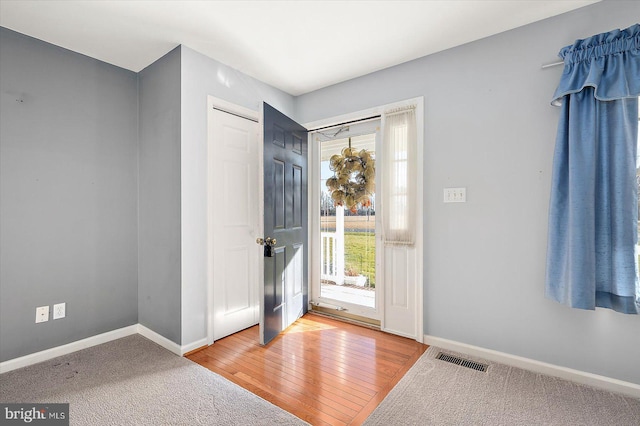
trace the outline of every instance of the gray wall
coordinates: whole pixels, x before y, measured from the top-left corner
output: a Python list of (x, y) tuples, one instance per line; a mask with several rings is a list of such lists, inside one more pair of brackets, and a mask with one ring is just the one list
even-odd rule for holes
[(181, 48), (177, 47), (166, 55), (143, 70), (139, 74), (139, 161), (139, 220), (138, 285), (138, 315), (140, 323), (176, 343), (181, 344), (181, 258), (180, 167), (181, 71)]
[[(0, 27), (0, 361), (10, 359), (137, 323), (137, 165), (136, 154), (137, 132), (137, 103), (136, 74), (10, 31)], [(35, 307), (66, 302), (66, 318), (35, 325)]]
[(206, 214), (207, 190), (206, 186), (207, 156), (207, 96), (210, 95), (256, 111), (263, 100), (287, 114), (293, 114), (293, 97), (204, 55), (182, 46), (182, 82), (181, 153), (182, 171), (181, 176), (182, 212), (182, 344), (187, 345), (206, 338), (207, 268), (207, 218)]
[[(298, 97), (296, 101), (296, 116), (303, 123), (422, 95), (425, 99), (425, 175), (423, 185), (425, 204), (425, 272), (424, 323), (426, 334), (624, 380), (640, 384), (640, 316), (623, 315), (607, 310), (586, 311), (570, 309), (543, 297), (547, 232), (547, 217), (553, 150), (559, 110), (549, 105), (563, 67), (541, 70), (541, 64), (557, 61), (558, 50), (577, 39), (613, 29), (631, 26), (640, 16), (640, 2), (605, 2), (485, 39)], [(468, 202), (464, 204), (442, 204), (442, 187), (467, 187)]]
[[(88, 58), (3, 28), (0, 37), (2, 99), (1, 120), (2, 183), (1, 202), (0, 360), (10, 359), (139, 322), (177, 344), (188, 344), (206, 337), (206, 192), (207, 94), (256, 110), (263, 100), (293, 115), (293, 97), (187, 48), (180, 46), (137, 74)], [(67, 301), (67, 319), (35, 325), (35, 307)]]

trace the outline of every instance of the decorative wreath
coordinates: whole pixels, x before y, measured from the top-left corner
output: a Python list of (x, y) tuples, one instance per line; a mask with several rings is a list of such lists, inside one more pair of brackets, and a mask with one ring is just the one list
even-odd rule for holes
[(326, 185), (329, 190), (335, 205), (344, 206), (355, 212), (359, 203), (364, 207), (371, 206), (370, 196), (374, 195), (375, 189), (375, 161), (370, 152), (364, 149), (359, 151), (351, 147), (347, 147), (342, 150), (341, 154), (337, 154), (332, 156), (329, 161), (330, 169), (335, 174), (331, 178), (327, 179)]

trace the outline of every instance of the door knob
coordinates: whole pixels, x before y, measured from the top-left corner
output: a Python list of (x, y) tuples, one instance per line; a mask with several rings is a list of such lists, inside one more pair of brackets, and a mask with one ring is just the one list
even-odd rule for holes
[(277, 244), (277, 240), (274, 238), (268, 237), (265, 239), (261, 238), (257, 238), (256, 241), (257, 244), (260, 245), (274, 246)]
[(277, 241), (275, 238), (268, 237), (264, 239), (262, 238), (257, 238), (256, 241), (257, 244), (264, 246), (264, 257), (273, 257), (273, 252), (272, 247), (276, 245)]
[(264, 246), (264, 257), (273, 257), (273, 254), (272, 247), (276, 245), (277, 241), (275, 238), (268, 237), (264, 239), (262, 238), (258, 238), (256, 239), (256, 243)]

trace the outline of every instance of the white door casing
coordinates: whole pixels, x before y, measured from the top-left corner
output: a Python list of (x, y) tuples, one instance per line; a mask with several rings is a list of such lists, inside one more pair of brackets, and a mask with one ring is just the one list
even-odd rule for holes
[[(259, 231), (258, 199), (259, 181), (259, 125), (252, 116), (252, 112), (210, 97), (209, 102), (208, 178), (209, 270), (209, 300), (208, 345), (216, 340), (256, 324), (259, 319), (259, 270), (260, 252), (254, 243)], [(213, 106), (229, 111), (223, 112)]]

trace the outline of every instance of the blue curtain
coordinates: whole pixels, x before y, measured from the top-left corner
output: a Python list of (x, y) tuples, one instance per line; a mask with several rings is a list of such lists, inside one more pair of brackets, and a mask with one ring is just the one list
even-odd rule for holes
[(638, 134), (638, 97), (640, 93), (640, 24), (622, 30), (617, 30), (580, 40), (562, 49), (559, 56), (564, 59), (565, 67), (552, 104), (561, 106), (553, 168), (549, 218), (546, 285), (546, 297), (574, 308), (591, 309), (602, 307), (629, 314), (638, 314), (640, 310), (640, 287), (638, 281), (638, 261), (635, 251), (638, 233), (638, 193), (636, 179), (636, 165)]

